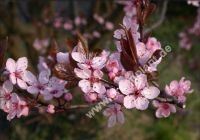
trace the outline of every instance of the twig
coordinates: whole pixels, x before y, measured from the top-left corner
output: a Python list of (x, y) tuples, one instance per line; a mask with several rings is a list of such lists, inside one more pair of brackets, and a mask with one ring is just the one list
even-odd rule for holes
[(152, 25), (151, 27), (147, 28), (144, 32), (144, 34), (148, 34), (149, 33), (156, 28), (160, 26), (163, 22), (165, 18), (167, 10), (168, 2), (170, 0), (164, 0), (161, 13), (159, 20)]

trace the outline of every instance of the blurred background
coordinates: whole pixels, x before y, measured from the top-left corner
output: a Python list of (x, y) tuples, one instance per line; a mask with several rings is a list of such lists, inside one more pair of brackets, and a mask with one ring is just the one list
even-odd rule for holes
[[(6, 114), (0, 111), (0, 140), (94, 140), (111, 140), (109, 139), (121, 140), (200, 140), (200, 54), (200, 34), (188, 32), (193, 27), (197, 19), (197, 12), (198, 8), (187, 4), (186, 0), (152, 0), (156, 3), (157, 8), (145, 26), (145, 29), (152, 31), (151, 36), (155, 36), (161, 43), (163, 47), (167, 45), (171, 46), (172, 50), (163, 60), (159, 66), (160, 76), (159, 84), (163, 87), (174, 79), (178, 80), (183, 76), (191, 80), (194, 91), (187, 101), (187, 106), (185, 110), (178, 110), (178, 113), (165, 119), (156, 119), (154, 114), (156, 110), (152, 109), (142, 112), (135, 110), (129, 110), (125, 111), (126, 121), (124, 125), (117, 125), (112, 128), (106, 128), (107, 119), (103, 117), (102, 113), (98, 113), (91, 119), (85, 116), (89, 109), (75, 110), (66, 113), (53, 115), (43, 114), (33, 114), (26, 118), (16, 119), (9, 123), (6, 119)], [(124, 15), (124, 5), (120, 4), (118, 0), (0, 0), (0, 36), (4, 37), (8, 36), (9, 40), (8, 45), (7, 57), (18, 58), (18, 57), (27, 56), (29, 60), (29, 70), (36, 72), (37, 70), (36, 66), (38, 62), (38, 57), (45, 55), (51, 45), (51, 39), (57, 40), (60, 51), (67, 51), (67, 46), (71, 46), (77, 38), (77, 31), (81, 33), (88, 40), (90, 48), (106, 48), (111, 50), (115, 50), (115, 46), (113, 36), (113, 31), (118, 28)], [(155, 28), (151, 29), (152, 25), (159, 22), (159, 25)], [(185, 40), (182, 38), (188, 35)], [(79, 95), (81, 93), (73, 93)]]

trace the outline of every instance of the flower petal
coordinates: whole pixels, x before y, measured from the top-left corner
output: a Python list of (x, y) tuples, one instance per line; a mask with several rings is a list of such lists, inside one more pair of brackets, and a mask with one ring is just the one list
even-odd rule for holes
[(41, 72), (40, 71), (39, 78), (39, 82), (42, 84), (47, 84), (49, 81), (50, 72), (45, 70)]
[(85, 79), (90, 78), (91, 75), (91, 71), (86, 69), (84, 70), (80, 70), (82, 69), (75, 68), (74, 71), (77, 77), (78, 76), (80, 78)]
[(26, 57), (22, 57), (18, 59), (16, 65), (17, 68), (15, 69), (23, 71), (27, 69), (28, 65), (28, 61)]
[(20, 79), (17, 79), (17, 85), (22, 89), (27, 89), (27, 85), (26, 82)]
[(117, 119), (116, 116), (117, 115), (111, 115), (108, 120), (108, 127), (113, 127), (116, 123), (117, 120), (115, 119)]
[(148, 107), (149, 103), (148, 99), (147, 99), (143, 97), (138, 97), (135, 101), (135, 107), (139, 110), (146, 110)]
[(16, 63), (13, 59), (9, 58), (6, 63), (6, 70), (10, 72), (10, 73), (15, 72), (16, 68)]
[(144, 88), (141, 92), (142, 95), (148, 99), (153, 99), (157, 97), (158, 97), (159, 93), (160, 95), (160, 91), (157, 87), (152, 86)]
[(6, 92), (11, 93), (13, 89), (13, 87), (12, 83), (8, 80), (3, 83), (3, 88)]
[(78, 62), (80, 63), (84, 63), (86, 60), (86, 56), (84, 54), (77, 52), (72, 52), (71, 54), (73, 59)]
[(83, 80), (79, 81), (79, 84), (78, 84), (80, 88), (81, 88), (84, 93), (86, 93), (90, 92), (91, 88), (91, 85), (89, 81), (87, 80)]
[(127, 109), (131, 109), (135, 107), (135, 102), (134, 104), (135, 98), (135, 97), (131, 95), (127, 95), (129, 96), (124, 97), (124, 105)]
[(24, 79), (29, 85), (33, 85), (33, 84), (37, 83), (37, 80), (35, 75), (34, 75), (29, 71), (25, 71), (24, 75)]
[(29, 86), (27, 89), (28, 92), (32, 94), (37, 94), (39, 92), (38, 88), (37, 88), (34, 86)]
[(130, 80), (122, 80), (120, 81), (119, 82), (119, 88), (122, 93), (126, 95), (133, 93), (135, 89), (133, 88), (135, 88), (133, 84)]
[(117, 112), (117, 121), (121, 123), (122, 124), (125, 122), (124, 115), (122, 111), (118, 111), (120, 112)]
[(97, 84), (97, 82), (93, 84), (93, 90), (96, 92), (100, 94), (104, 94), (106, 92), (106, 88), (105, 87), (102, 83), (98, 82)]

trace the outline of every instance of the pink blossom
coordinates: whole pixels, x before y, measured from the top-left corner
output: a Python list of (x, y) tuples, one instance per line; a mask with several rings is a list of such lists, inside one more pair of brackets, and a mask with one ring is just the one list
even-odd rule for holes
[(159, 41), (154, 37), (149, 37), (147, 42), (146, 45), (147, 50), (152, 51), (150, 52), (155, 52), (156, 50), (160, 50), (161, 49), (161, 45)]
[[(126, 16), (123, 18), (123, 24), (126, 28), (128, 30), (130, 29), (135, 42), (136, 43), (138, 43), (139, 42), (140, 34), (138, 31), (139, 26), (136, 22), (136, 20), (132, 20), (130, 17)], [(119, 39), (123, 38), (125, 37), (125, 33), (123, 29), (118, 29), (116, 30), (115, 30), (114, 34), (114, 38)]]
[(27, 88), (27, 85), (25, 81), (24, 80), (24, 73), (25, 73), (28, 66), (28, 61), (26, 57), (21, 57), (23, 58), (19, 58), (16, 63), (13, 59), (9, 58), (6, 63), (6, 69), (9, 73), (9, 78), (13, 85), (14, 83), (14, 85), (17, 84), (20, 88), (25, 89)]
[(104, 24), (104, 18), (98, 15), (99, 14), (94, 14), (93, 17), (99, 24)]
[(32, 94), (34, 94), (43, 93), (46, 88), (49, 81), (49, 77), (50, 75), (49, 71), (44, 71), (40, 72), (38, 79), (37, 79), (35, 75), (34, 75), (30, 72), (29, 71), (25, 73), (25, 79), (26, 81), (29, 85), (27, 89), (28, 92)]
[(68, 82), (59, 79), (55, 77), (51, 77), (49, 80), (48, 84), (44, 91), (41, 93), (44, 97), (45, 100), (50, 100), (55, 97), (55, 98), (59, 98), (60, 97), (66, 92), (65, 88), (65, 84)]
[(106, 29), (109, 30), (113, 30), (114, 28), (114, 26), (112, 22), (107, 21), (105, 24)]
[(39, 38), (35, 39), (33, 43), (33, 47), (38, 51), (42, 51), (42, 53), (44, 53), (46, 48), (48, 47), (50, 43), (49, 44), (49, 39), (48, 38), (44, 39), (37, 39)]
[(117, 93), (116, 89), (112, 88), (110, 89), (108, 89), (106, 93), (108, 98), (109, 98), (113, 99), (117, 97), (118, 91)]
[(112, 127), (118, 122), (122, 124), (123, 124), (125, 120), (124, 119), (124, 115), (121, 109), (121, 105), (117, 104), (113, 104), (115, 105), (109, 105), (107, 109), (105, 109), (103, 113), (104, 115), (104, 116), (108, 117), (108, 127)]
[(199, 7), (200, 3), (200, 1), (198, 0), (188, 0), (187, 3), (197, 7)]
[(185, 80), (184, 76), (179, 82), (175, 80), (172, 81), (169, 86), (167, 85), (166, 84), (165, 91), (168, 95), (177, 97), (178, 101), (184, 103), (186, 100), (186, 94), (193, 92), (193, 90), (191, 90), (191, 82), (189, 80)]
[(124, 106), (129, 109), (134, 108), (141, 110), (145, 110), (147, 109), (149, 104), (149, 100), (151, 100), (155, 98), (159, 95), (160, 92), (159, 89), (153, 86), (148, 86), (147, 79), (146, 75), (142, 74), (134, 77), (129, 77), (129, 79), (120, 80), (119, 83), (119, 88), (121, 92), (125, 95), (126, 95), (124, 99)]
[(73, 25), (71, 21), (66, 21), (63, 26), (65, 30), (72, 30), (73, 29)]
[(95, 92), (91, 92), (93, 91), (86, 93), (84, 95), (85, 101), (89, 102), (87, 103), (92, 103), (97, 101), (98, 97), (97, 93)]
[(12, 120), (16, 115), (18, 119), (19, 118), (22, 116), (28, 116), (29, 109), (26, 102), (20, 99), (18, 95), (15, 93), (13, 93), (11, 98), (11, 102), (8, 113), (7, 118), (9, 121)]
[(56, 59), (58, 63), (60, 63), (69, 64), (70, 62), (69, 57), (69, 53), (65, 53), (59, 52), (58, 54), (57, 52)]
[(176, 112), (176, 108), (175, 105), (167, 103), (163, 103), (155, 100), (154, 99), (153, 104), (155, 108), (156, 106), (157, 110), (155, 114), (157, 118), (162, 118), (165, 117), (163, 118), (170, 117), (168, 116), (172, 113), (175, 113)]
[(47, 108), (47, 112), (51, 114), (54, 114), (55, 112), (55, 106), (51, 104), (49, 104)]
[(93, 35), (95, 38), (99, 38), (101, 35), (98, 31), (94, 31), (93, 34)]
[(0, 101), (1, 105), (0, 103), (0, 108), (4, 110), (6, 112), (10, 111), (9, 110), (9, 107), (11, 103), (11, 100), (13, 87), (12, 83), (8, 80), (4, 82), (2, 87), (0, 87)]
[[(73, 59), (77, 62), (79, 62), (76, 64), (80, 67), (78, 68), (85, 69), (102, 69), (104, 67), (107, 60), (107, 57), (104, 57), (104, 55), (96, 56), (92, 58), (88, 58), (87, 55), (80, 52), (72, 52), (72, 54), (71, 54)], [(80, 41), (78, 44), (79, 45), (81, 45)]]
[(67, 101), (71, 101), (73, 98), (72, 94), (71, 93), (67, 93), (64, 95), (64, 99)]
[(180, 34), (179, 32), (179, 39), (180, 37), (179, 44), (180, 48), (187, 49), (185, 50), (190, 50), (192, 46), (192, 43), (189, 37), (185, 32), (181, 32)]
[(74, 21), (76, 26), (85, 25), (87, 24), (87, 22), (85, 18), (83, 17), (77, 16)]
[(104, 94), (106, 91), (106, 89), (103, 83), (100, 81), (103, 76), (103, 72), (99, 70), (95, 70), (93, 73), (92, 71), (87, 69), (83, 70), (76, 68), (75, 67), (74, 71), (77, 77), (81, 78), (83, 80), (80, 80), (78, 86), (79, 84), (79, 86), (82, 90), (84, 93), (88, 93), (92, 91), (92, 90), (100, 94)]
[(63, 19), (59, 17), (57, 18), (56, 18), (53, 24), (55, 28), (60, 28), (62, 25), (62, 21)]
[(41, 56), (39, 56), (39, 62), (37, 66), (37, 67), (39, 71), (39, 72), (44, 71), (50, 71), (48, 66), (46, 62), (45, 63), (45, 58)]

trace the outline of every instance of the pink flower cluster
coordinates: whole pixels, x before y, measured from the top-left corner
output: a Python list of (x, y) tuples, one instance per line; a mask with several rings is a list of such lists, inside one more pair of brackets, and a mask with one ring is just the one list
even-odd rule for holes
[[(135, 4), (136, 0), (131, 1), (124, 1), (125, 6), (126, 15), (123, 19), (122, 28), (115, 30), (113, 35), (116, 40), (116, 45), (117, 51), (111, 52), (106, 50), (96, 51), (91, 51), (84, 40), (85, 39), (80, 39), (72, 51), (64, 53), (62, 52), (50, 52), (47, 57), (39, 57), (38, 70), (38, 74), (35, 74), (27, 70), (28, 66), (28, 61), (26, 57), (20, 58), (16, 61), (10, 58), (7, 60), (4, 74), (7, 78), (2, 85), (0, 89), (0, 108), (9, 115), (7, 117), (9, 121), (15, 117), (27, 116), (29, 112), (32, 108), (38, 108), (52, 114), (69, 109), (75, 108), (72, 103), (73, 96), (69, 91), (75, 86), (80, 88), (83, 93), (84, 101), (88, 103), (88, 105), (101, 102), (107, 99), (106, 109), (102, 112), (108, 119), (108, 127), (112, 127), (118, 122), (122, 124), (125, 122), (123, 111), (126, 109), (135, 109), (143, 111), (149, 108), (151, 103), (157, 108), (156, 113), (157, 118), (167, 117), (172, 113), (176, 112), (176, 106), (184, 105), (186, 101), (186, 95), (192, 92), (191, 87), (191, 82), (183, 78), (179, 81), (174, 80), (168, 85), (166, 85), (165, 90), (161, 90), (153, 79), (153, 74), (158, 71), (157, 67), (160, 63), (163, 57), (154, 55), (162, 51), (161, 44), (155, 37), (148, 37), (144, 42), (141, 32), (138, 31), (139, 26), (135, 17)], [(107, 24), (103, 18), (98, 15), (94, 15), (94, 18), (99, 24), (107, 26), (108, 29), (111, 29), (111, 24), (107, 22)], [(87, 21), (82, 17), (77, 17), (74, 22), (76, 26), (87, 24)], [(55, 20), (54, 26), (57, 28), (63, 26), (63, 20), (59, 18)], [(35, 46), (39, 48), (47, 43), (43, 41), (41, 46), (41, 41), (36, 40)], [(71, 25), (65, 22), (64, 27), (71, 30)], [(96, 37), (100, 36), (98, 32), (94, 32)], [(142, 68), (142, 72), (137, 70)], [(134, 6), (134, 10), (130, 8)]]

